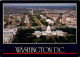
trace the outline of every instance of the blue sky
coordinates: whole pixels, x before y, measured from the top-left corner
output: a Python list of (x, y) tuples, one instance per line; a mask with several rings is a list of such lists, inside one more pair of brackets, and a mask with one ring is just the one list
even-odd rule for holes
[(4, 6), (76, 6), (76, 3), (40, 3), (42, 4), (38, 3), (11, 3), (13, 4), (9, 3), (4, 3)]

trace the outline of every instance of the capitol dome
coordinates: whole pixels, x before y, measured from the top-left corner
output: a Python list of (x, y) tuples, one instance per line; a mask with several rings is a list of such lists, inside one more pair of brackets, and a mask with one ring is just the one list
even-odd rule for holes
[(51, 33), (51, 29), (49, 25), (48, 26), (46, 30), (47, 33)]

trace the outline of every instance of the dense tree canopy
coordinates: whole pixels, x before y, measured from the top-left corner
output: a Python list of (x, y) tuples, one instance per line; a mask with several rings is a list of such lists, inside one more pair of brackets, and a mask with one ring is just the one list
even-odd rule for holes
[[(35, 29), (28, 28), (30, 29), (20, 29), (18, 30), (16, 35), (15, 36), (15, 40), (13, 40), (13, 43), (75, 43), (76, 41), (76, 35), (74, 31), (76, 30), (72, 28), (65, 28), (67, 29), (62, 28), (62, 30), (68, 32), (69, 33), (73, 33), (65, 36), (55, 36), (54, 38), (50, 37), (48, 38), (47, 36), (43, 36), (43, 35), (38, 38), (34, 35), (31, 33), (34, 33)], [(37, 30), (41, 30), (41, 28), (37, 28)], [(68, 29), (72, 29), (73, 31), (68, 30)], [(59, 29), (60, 29), (60, 28), (59, 27)], [(69, 31), (66, 31), (67, 30)]]

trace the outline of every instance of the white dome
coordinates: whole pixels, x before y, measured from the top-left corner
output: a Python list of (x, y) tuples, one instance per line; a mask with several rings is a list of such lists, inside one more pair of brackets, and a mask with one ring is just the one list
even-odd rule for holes
[(49, 25), (48, 26), (46, 32), (49, 33), (51, 33), (51, 29)]
[(48, 26), (46, 31), (51, 31), (51, 29), (49, 25)]

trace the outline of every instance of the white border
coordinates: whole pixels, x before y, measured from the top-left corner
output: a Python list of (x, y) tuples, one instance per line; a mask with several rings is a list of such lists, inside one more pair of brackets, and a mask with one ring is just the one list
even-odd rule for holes
[[(4, 4), (76, 4), (76, 12), (77, 12), (77, 3), (3, 3), (3, 19), (4, 19)], [(5, 43), (3, 42), (3, 44), (77, 44), (77, 27), (76, 27), (76, 43)], [(76, 13), (76, 18), (77, 18), (77, 13)], [(77, 25), (77, 21), (76, 21), (76, 25)], [(3, 30), (4, 30), (4, 26), (3, 26)], [(3, 36), (3, 39), (4, 39), (4, 36)], [(2, 20), (2, 22), (4, 21)], [(2, 24), (3, 25), (3, 24)]]

